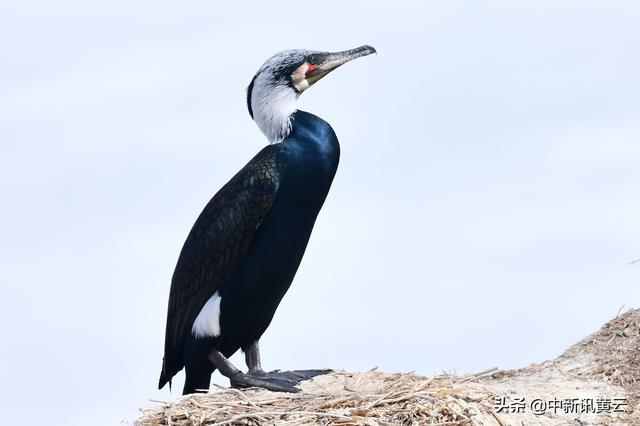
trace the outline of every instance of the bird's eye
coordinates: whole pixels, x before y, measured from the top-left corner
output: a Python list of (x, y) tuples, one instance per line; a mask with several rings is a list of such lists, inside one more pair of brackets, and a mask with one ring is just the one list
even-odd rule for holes
[(315, 55), (309, 55), (307, 58), (307, 62), (310, 64), (318, 64), (318, 57)]

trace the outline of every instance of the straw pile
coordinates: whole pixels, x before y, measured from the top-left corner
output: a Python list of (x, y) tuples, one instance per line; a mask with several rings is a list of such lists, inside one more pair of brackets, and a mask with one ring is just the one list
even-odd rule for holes
[(144, 416), (137, 424), (144, 425), (193, 425), (270, 424), (303, 425), (307, 424), (338, 425), (386, 425), (409, 424), (458, 425), (471, 424), (473, 418), (491, 413), (492, 402), (491, 393), (483, 392), (461, 394), (453, 380), (446, 376), (428, 379), (411, 373), (399, 374), (386, 374), (373, 370), (365, 373), (351, 373), (343, 371), (337, 371), (302, 383), (303, 392), (296, 394), (275, 393), (256, 389), (242, 390), (223, 388), (210, 394), (190, 395), (174, 403), (167, 403), (160, 409), (144, 410)]
[[(601, 330), (573, 346), (556, 359), (517, 370), (500, 371), (494, 368), (474, 375), (460, 376), (446, 375), (429, 378), (410, 373), (383, 373), (376, 370), (360, 373), (337, 371), (301, 383), (302, 392), (295, 394), (276, 393), (260, 389), (236, 389), (219, 387), (208, 394), (189, 395), (173, 402), (155, 401), (156, 405), (143, 410), (137, 425), (323, 425), (555, 425), (559, 424), (604, 425), (625, 425), (640, 424), (640, 309), (619, 316), (603, 326)], [(512, 398), (517, 396), (530, 401), (536, 398), (578, 398), (595, 400), (602, 397), (623, 398), (628, 402), (623, 412), (590, 413), (551, 411), (542, 415), (526, 411), (518, 413), (499, 411), (496, 407), (497, 398)]]

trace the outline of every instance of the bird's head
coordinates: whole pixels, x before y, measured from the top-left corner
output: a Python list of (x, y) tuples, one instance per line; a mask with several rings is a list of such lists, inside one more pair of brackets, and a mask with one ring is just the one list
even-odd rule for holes
[(340, 52), (323, 52), (308, 50), (290, 50), (278, 53), (266, 61), (254, 76), (247, 89), (247, 102), (250, 115), (255, 121), (260, 129), (271, 142), (278, 142), (286, 138), (291, 129), (291, 116), (297, 109), (296, 105), (299, 95), (329, 73), (343, 64), (357, 58), (377, 52), (373, 47), (367, 45)]

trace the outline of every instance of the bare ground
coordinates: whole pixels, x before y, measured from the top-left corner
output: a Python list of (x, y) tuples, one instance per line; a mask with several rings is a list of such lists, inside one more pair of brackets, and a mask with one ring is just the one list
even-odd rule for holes
[(618, 316), (604, 325), (600, 330), (571, 347), (556, 359), (515, 370), (490, 370), (472, 375), (424, 377), (410, 373), (384, 373), (374, 370), (362, 373), (336, 371), (302, 383), (303, 392), (296, 394), (275, 393), (259, 389), (240, 390), (223, 388), (208, 394), (191, 395), (172, 402), (155, 402), (155, 406), (143, 409), (137, 425), (274, 425), (496, 425), (640, 425), (640, 308)]

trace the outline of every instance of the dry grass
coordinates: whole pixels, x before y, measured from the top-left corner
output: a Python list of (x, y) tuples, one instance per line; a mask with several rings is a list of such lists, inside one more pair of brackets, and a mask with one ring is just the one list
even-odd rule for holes
[(339, 425), (388, 425), (411, 424), (454, 425), (472, 424), (472, 419), (482, 414), (491, 415), (492, 395), (487, 392), (462, 392), (456, 386), (457, 381), (448, 376), (428, 379), (411, 373), (397, 374), (387, 374), (374, 371), (363, 373), (352, 373), (337, 371), (302, 384), (304, 392), (297, 394), (274, 393), (257, 389), (241, 390), (224, 388), (209, 394), (187, 396), (174, 403), (164, 403), (163, 407), (143, 410), (144, 414), (138, 425), (190, 425), (271, 424), (302, 425), (306, 424)]
[[(640, 397), (640, 310), (634, 310), (618, 316), (592, 335), (570, 348), (558, 358), (521, 369), (504, 371), (493, 369), (463, 377), (448, 375), (429, 378), (410, 373), (388, 374), (374, 370), (362, 373), (336, 371), (302, 383), (303, 392), (296, 394), (275, 393), (260, 389), (239, 390), (221, 387), (208, 394), (189, 395), (172, 402), (157, 401), (155, 406), (143, 410), (138, 425), (329, 425), (494, 425), (498, 426), (575, 424), (588, 425), (623, 425), (640, 424), (640, 409), (636, 408)], [(625, 413), (559, 413), (536, 415), (529, 413), (497, 413), (494, 407), (495, 396), (535, 398), (627, 398), (629, 405)]]
[(640, 399), (640, 310), (631, 310), (621, 315), (618, 315), (613, 319), (602, 326), (600, 330), (584, 339), (567, 350), (559, 359), (565, 358), (570, 359), (588, 356), (592, 358), (591, 362), (575, 374), (599, 379), (609, 383), (623, 387), (627, 392), (631, 403), (637, 403)]

